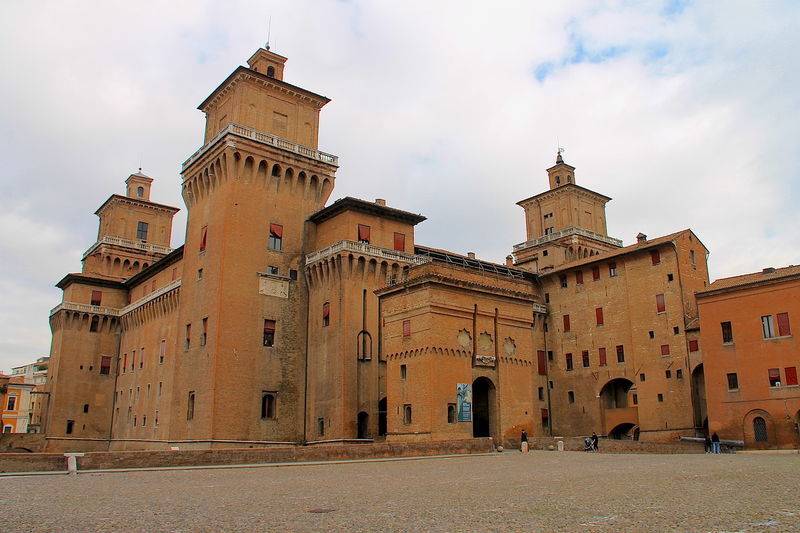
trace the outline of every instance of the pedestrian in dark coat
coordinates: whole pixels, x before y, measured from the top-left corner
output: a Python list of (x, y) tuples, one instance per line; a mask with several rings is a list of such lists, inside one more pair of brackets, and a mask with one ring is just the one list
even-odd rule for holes
[(711, 438), (713, 449), (713, 453), (716, 454), (720, 454), (720, 439), (717, 433), (715, 432), (714, 432)]

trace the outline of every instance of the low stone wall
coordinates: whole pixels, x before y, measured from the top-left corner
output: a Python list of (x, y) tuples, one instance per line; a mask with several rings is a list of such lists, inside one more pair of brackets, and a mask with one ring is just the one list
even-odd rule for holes
[[(157, 451), (89, 452), (77, 458), (77, 470), (92, 470), (122, 468), (168, 467), (183, 466), (284, 463), (366, 459), (494, 452), (493, 440), (487, 438), (452, 441), (411, 443), (381, 443), (336, 445), (290, 446), (270, 448), (224, 449)], [(0, 454), (0, 472), (66, 471), (66, 459), (63, 454), (41, 453)]]
[[(604, 439), (600, 438), (598, 446), (600, 452), (613, 453), (658, 453), (669, 454), (704, 453), (704, 443), (699, 443), (678, 441), (674, 442), (646, 442), (627, 440)], [(552, 438), (538, 437), (529, 439), (529, 449), (547, 450), (551, 447), (557, 450), (557, 441), (564, 441), (564, 451), (583, 451), (585, 447), (583, 437), (574, 437)], [(504, 443), (510, 448), (519, 449), (519, 439), (515, 441), (508, 441)]]
[(44, 450), (45, 444), (45, 437), (43, 434), (29, 433), (10, 433), (6, 434), (0, 434), (0, 453), (17, 453), (40, 452)]

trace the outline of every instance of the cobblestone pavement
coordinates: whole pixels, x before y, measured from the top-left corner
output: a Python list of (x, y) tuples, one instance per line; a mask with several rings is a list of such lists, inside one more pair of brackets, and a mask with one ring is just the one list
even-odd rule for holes
[(156, 471), (0, 478), (0, 531), (135, 531), (182, 532), (205, 531), (413, 531), (436, 532), (483, 531), (659, 531), (760, 532), (800, 531), (800, 455), (625, 455), (538, 451), (526, 455), (510, 451), (497, 455), (381, 462), (231, 469)]

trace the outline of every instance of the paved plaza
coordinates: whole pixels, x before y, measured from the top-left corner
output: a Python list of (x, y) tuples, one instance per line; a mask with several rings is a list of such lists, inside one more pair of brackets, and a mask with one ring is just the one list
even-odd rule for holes
[(481, 531), (646, 531), (771, 532), (800, 531), (800, 455), (628, 455), (538, 451), (525, 455), (509, 450), (501, 454), (319, 465), (155, 471), (0, 477), (0, 508), (3, 512), (1, 531), (109, 531), (187, 532), (200, 531), (413, 531), (436, 532)]

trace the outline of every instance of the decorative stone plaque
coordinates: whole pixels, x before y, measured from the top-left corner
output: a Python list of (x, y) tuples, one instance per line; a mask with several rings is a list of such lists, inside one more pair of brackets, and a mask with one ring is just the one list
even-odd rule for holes
[(505, 353), (509, 356), (513, 356), (516, 351), (516, 345), (514, 339), (510, 337), (506, 337), (504, 344), (504, 349)]
[(261, 276), (259, 280), (259, 294), (287, 299), (288, 298), (289, 286), (289, 281)]
[(458, 343), (462, 348), (467, 349), (471, 348), (472, 344), (472, 339), (470, 333), (465, 329), (461, 329), (458, 333), (457, 337)]

